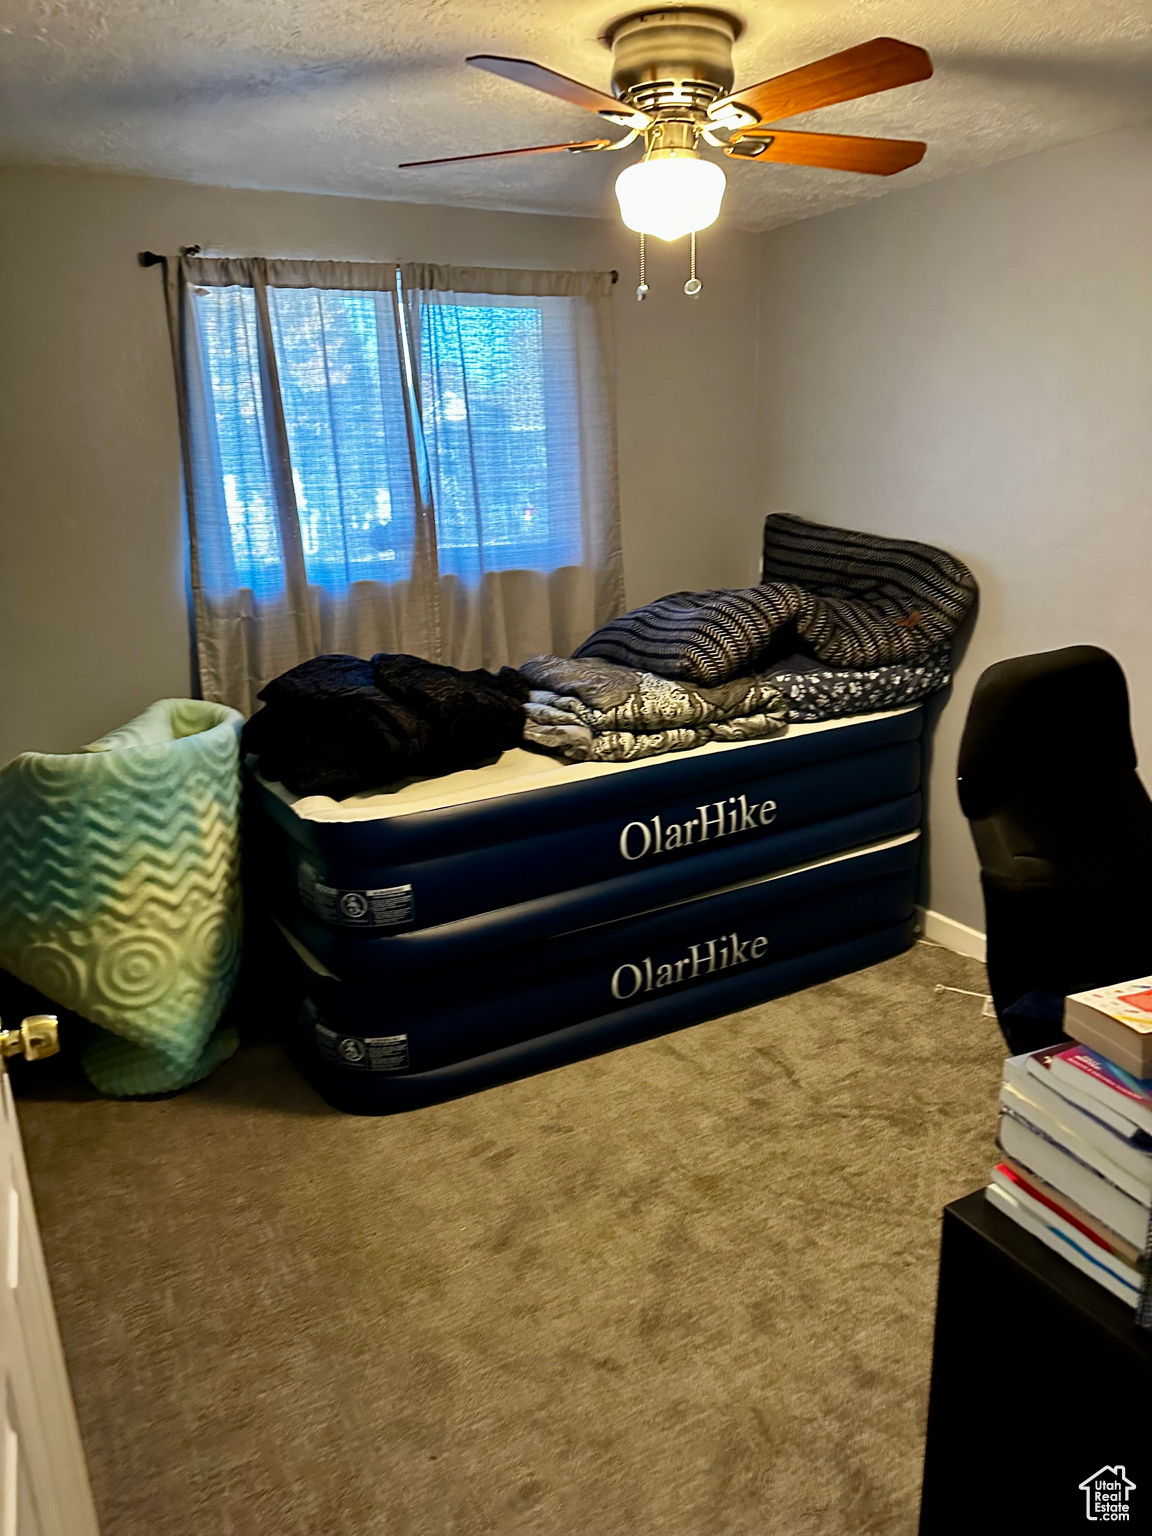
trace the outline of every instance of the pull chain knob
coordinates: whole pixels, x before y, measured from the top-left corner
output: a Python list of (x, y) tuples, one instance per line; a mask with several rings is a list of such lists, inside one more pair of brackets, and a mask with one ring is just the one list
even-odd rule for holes
[(642, 302), (649, 292), (649, 287), (646, 281), (645, 270), (645, 235), (640, 233), (639, 242), (639, 282), (636, 292), (637, 301)]
[(684, 287), (685, 294), (692, 297), (698, 295), (702, 289), (702, 284), (696, 275), (696, 232), (692, 231), (690, 238), (690, 276)]

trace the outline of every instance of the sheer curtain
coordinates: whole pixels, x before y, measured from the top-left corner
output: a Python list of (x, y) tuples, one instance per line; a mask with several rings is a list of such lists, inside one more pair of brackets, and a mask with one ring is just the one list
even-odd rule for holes
[(202, 694), (250, 713), (262, 685), (295, 663), (321, 652), (404, 650), (462, 667), (512, 665), (541, 650), (565, 655), (623, 606), (617, 489), (609, 275), (253, 259), (184, 257), (169, 263), (168, 303), (176, 366), (190, 532), (193, 607)]

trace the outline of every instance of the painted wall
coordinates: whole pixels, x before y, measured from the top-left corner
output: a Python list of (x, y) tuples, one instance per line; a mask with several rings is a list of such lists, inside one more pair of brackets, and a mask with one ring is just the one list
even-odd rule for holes
[[(939, 543), (970, 563), (982, 587), (979, 613), (935, 737), (930, 813), (930, 907), (974, 927), (984, 927), (976, 862), (953, 786), (958, 743), (972, 687), (983, 668), (1003, 657), (1083, 642), (1107, 647), (1126, 668), (1146, 782), (1152, 771), (1152, 127), (1110, 134), (909, 191), (761, 236), (761, 507)], [(1091, 729), (1091, 699), (1068, 700), (1068, 732)]]
[(682, 586), (741, 584), (755, 573), (759, 497), (754, 479), (756, 238), (731, 232), (700, 241), (704, 292), (694, 301), (682, 295), (684, 250), (652, 251), (649, 300), (635, 303), (635, 242), (616, 222), (486, 212), (293, 194), (256, 193), (100, 174), (40, 169), (0, 169), (0, 762), (20, 749), (68, 750), (125, 720), (155, 698), (187, 692), (189, 672), (179, 455), (170, 355), (158, 271), (139, 268), (135, 253), (197, 243), (207, 251), (373, 260), (412, 259), (475, 265), (620, 269), (616, 293), (621, 493), (627, 595), (633, 604)]
[(0, 169), (0, 760), (25, 747), (63, 751), (122, 721), (154, 698), (189, 687), (178, 451), (170, 363), (158, 274), (136, 266), (135, 252), (200, 242), (208, 250), (557, 267), (616, 267), (622, 503), (628, 600), (636, 603), (677, 587), (736, 584), (754, 579), (759, 516), (772, 509), (937, 541), (970, 562), (982, 586), (981, 609), (936, 733), (931, 788), (930, 905), (960, 921), (983, 926), (975, 863), (952, 783), (958, 739), (974, 679), (993, 659), (1082, 640), (1102, 644), (1119, 656), (1130, 678), (1138, 748), (1152, 760), (1152, 128), (1112, 134), (927, 186), (757, 237), (728, 232), (701, 242), (703, 296), (684, 299), (679, 250), (655, 252), (652, 297), (634, 302), (634, 247), (616, 223), (242, 191), (67, 171)]

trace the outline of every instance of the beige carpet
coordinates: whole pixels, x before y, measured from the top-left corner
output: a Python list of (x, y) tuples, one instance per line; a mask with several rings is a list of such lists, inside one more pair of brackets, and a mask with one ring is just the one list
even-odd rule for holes
[(464, 1100), (388, 1120), (351, 1119), (328, 1110), (271, 1044), (250, 1046), (202, 1087), (169, 1101), (122, 1105), (44, 1082), (20, 1105), (32, 1181), (105, 1536), (763, 1536), (892, 1536), (915, 1531), (941, 1205), (984, 1181), (992, 1156), (1001, 1041), (975, 999), (933, 993), (935, 982), (981, 988), (979, 966), (924, 945), (896, 960), (775, 1003)]

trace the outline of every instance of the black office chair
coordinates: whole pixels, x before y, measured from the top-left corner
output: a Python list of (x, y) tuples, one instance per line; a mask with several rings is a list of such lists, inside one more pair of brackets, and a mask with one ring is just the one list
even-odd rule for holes
[(1152, 803), (1137, 773), (1125, 678), (1117, 661), (1101, 648), (1078, 646), (1003, 661), (985, 670), (973, 694), (959, 753), (959, 794), (980, 858), (986, 915), (988, 973), (994, 1002), (1005, 1037), (1013, 1051), (1037, 1050), (1059, 1038), (1060, 999), (1068, 993), (1152, 973)]

